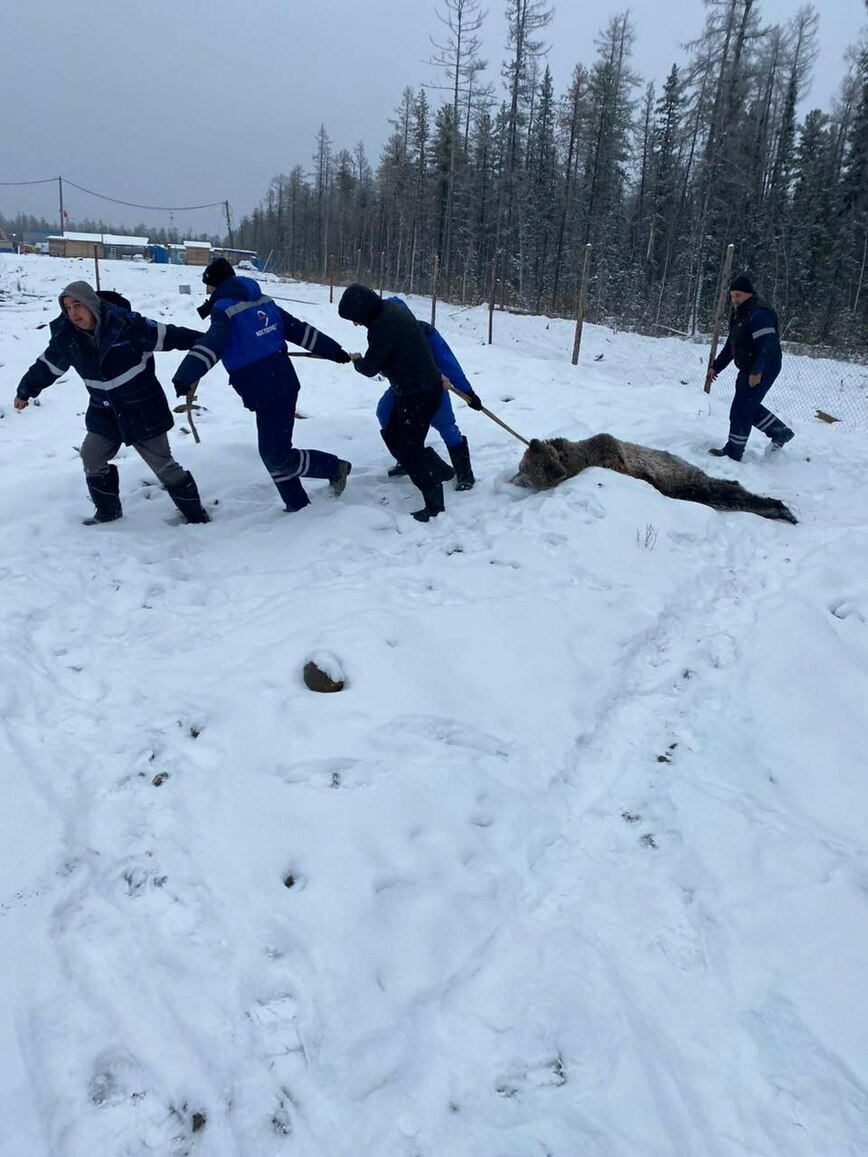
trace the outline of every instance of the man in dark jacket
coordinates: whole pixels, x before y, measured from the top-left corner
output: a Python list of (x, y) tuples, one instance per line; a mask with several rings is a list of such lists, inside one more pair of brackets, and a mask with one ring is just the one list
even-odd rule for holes
[(122, 516), (117, 467), (110, 463), (123, 444), (131, 445), (158, 477), (187, 522), (208, 523), (193, 477), (172, 458), (167, 432), (175, 424), (165, 394), (156, 376), (152, 353), (167, 350), (190, 349), (201, 336), (197, 331), (156, 322), (114, 303), (126, 299), (103, 300), (86, 281), (74, 281), (58, 295), (62, 314), (52, 322), (49, 346), (22, 378), (13, 404), (20, 411), (71, 367), (83, 378), (91, 399), (84, 419), (87, 431), (80, 451), (88, 489), (97, 511), (85, 524), (111, 522)]
[[(467, 440), (458, 426), (453, 410), (449, 390), (444, 386), (439, 407), (430, 423), (443, 439), (456, 474), (456, 491), (464, 491), (472, 489), (475, 483)], [(422, 329), (441, 375), (457, 390), (463, 395), (471, 408), (481, 410), (482, 403), (465, 374), (456, 356), (440, 332), (429, 323), (416, 319)], [(376, 413), (381, 429), (385, 429), (394, 407), (395, 393), (390, 385), (382, 395), (376, 407)], [(398, 463), (387, 472), (391, 478), (406, 475), (406, 469)], [(391, 296), (388, 300), (409, 310), (409, 306), (398, 296)]]
[(211, 317), (210, 328), (184, 360), (172, 380), (179, 397), (194, 388), (198, 380), (221, 360), (245, 407), (256, 413), (259, 453), (289, 513), (300, 510), (310, 502), (300, 480), (303, 476), (329, 480), (334, 495), (342, 495), (352, 465), (333, 454), (314, 449), (299, 449), (292, 446), (296, 402), (301, 385), (286, 351), (286, 342), (293, 342), (319, 357), (346, 364), (351, 358), (334, 340), (281, 309), (252, 278), (237, 277), (231, 264), (224, 258), (217, 258), (206, 267), (202, 277), (209, 297), (199, 314)]
[(371, 288), (353, 283), (344, 292), (338, 306), (339, 316), (368, 329), (368, 349), (364, 355), (354, 355), (354, 369), (368, 377), (384, 374), (395, 393), (395, 403), (382, 434), (387, 447), (422, 493), (425, 506), (412, 514), (419, 521), (426, 522), (444, 511), (443, 482), (454, 477), (454, 470), (442, 460), (433, 448), (425, 447), (425, 438), (442, 399), (443, 390), (440, 373), (420, 325), (405, 305), (381, 300)]
[(794, 432), (761, 403), (780, 372), (782, 359), (776, 311), (756, 294), (750, 279), (742, 274), (733, 280), (730, 289), (732, 307), (727, 341), (708, 371), (707, 380), (709, 384), (733, 360), (738, 370), (735, 393), (730, 413), (730, 429), (727, 443), (721, 448), (712, 448), (709, 452), (715, 456), (741, 461), (752, 427), (756, 427), (770, 439), (772, 452), (778, 450), (794, 437)]

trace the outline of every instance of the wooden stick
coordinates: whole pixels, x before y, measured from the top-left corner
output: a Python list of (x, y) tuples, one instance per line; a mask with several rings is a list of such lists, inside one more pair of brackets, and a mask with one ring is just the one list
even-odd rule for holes
[[(509, 426), (484, 406), (482, 406), (480, 411), (518, 440), (527, 446), (531, 445), (529, 441)], [(468, 396), (456, 388), (444, 376), (442, 380), (446, 389), (455, 394), (469, 405), (469, 401)]]
[(717, 347), (722, 319), (728, 292), (734, 251), (734, 244), (729, 244), (726, 249), (724, 263), (713, 322), (711, 341), (704, 385), (704, 392), (710, 393), (712, 383), (709, 376), (717, 353)]
[(199, 444), (201, 440), (198, 434), (193, 418), (193, 413), (195, 398), (195, 393), (199, 383), (197, 379), (187, 393), (184, 407), (189, 425), (194, 438), (195, 443)]

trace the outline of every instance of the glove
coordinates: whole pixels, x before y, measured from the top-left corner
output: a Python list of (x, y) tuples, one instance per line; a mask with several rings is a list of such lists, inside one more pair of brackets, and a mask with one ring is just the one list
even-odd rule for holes
[(199, 316), (205, 321), (212, 311), (213, 305), (211, 299), (209, 298), (201, 305), (196, 310)]
[(352, 360), (349, 353), (342, 349), (341, 349), (334, 358), (334, 361), (339, 364), (348, 364)]
[(173, 379), (172, 383), (175, 389), (176, 396), (180, 398), (186, 396), (188, 392), (188, 387), (180, 382)]
[(467, 395), (467, 405), (474, 410), (479, 411), (483, 410), (483, 404), (479, 396), (475, 393), (471, 393), (470, 395)]

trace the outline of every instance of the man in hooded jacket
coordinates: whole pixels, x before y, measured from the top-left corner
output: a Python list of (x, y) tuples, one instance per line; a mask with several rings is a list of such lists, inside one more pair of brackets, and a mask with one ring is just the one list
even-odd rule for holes
[(356, 371), (370, 378), (382, 373), (394, 391), (395, 405), (381, 434), (387, 447), (422, 494), (425, 506), (412, 514), (416, 520), (426, 522), (444, 511), (443, 482), (454, 477), (454, 470), (430, 447), (425, 448), (425, 438), (442, 399), (443, 389), (440, 372), (423, 331), (416, 319), (405, 305), (381, 300), (373, 290), (361, 284), (352, 284), (343, 293), (337, 309), (341, 317), (367, 329), (368, 349), (364, 355), (354, 355), (353, 362)]
[[(452, 407), (449, 390), (444, 385), (439, 406), (430, 425), (438, 431), (445, 444), (456, 475), (456, 491), (472, 490), (475, 482), (467, 439), (458, 426)], [(482, 410), (482, 402), (474, 390), (452, 349), (438, 330), (427, 322), (417, 319), (443, 379), (463, 395), (471, 409)], [(385, 429), (394, 406), (395, 394), (390, 385), (382, 395), (376, 407), (376, 415), (381, 429)], [(397, 464), (388, 471), (389, 478), (407, 475), (403, 466)], [(398, 295), (386, 299), (409, 310), (409, 306)]]
[(714, 456), (741, 460), (752, 428), (756, 427), (770, 439), (772, 452), (779, 450), (794, 437), (794, 432), (761, 403), (780, 372), (782, 359), (777, 315), (774, 309), (756, 294), (752, 283), (746, 275), (739, 275), (730, 284), (731, 311), (728, 339), (707, 373), (708, 385), (733, 360), (738, 370), (734, 399), (731, 406), (729, 437), (724, 447), (708, 450)]
[(58, 295), (62, 314), (50, 323), (51, 338), (48, 347), (20, 380), (13, 406), (20, 411), (71, 367), (83, 378), (91, 398), (85, 416), (86, 433), (80, 452), (88, 488), (96, 510), (86, 524), (110, 522), (122, 517), (118, 470), (112, 462), (122, 444), (131, 445), (154, 472), (188, 523), (206, 523), (210, 518), (202, 506), (195, 481), (172, 457), (167, 434), (175, 423), (165, 395), (155, 373), (153, 352), (190, 349), (201, 336), (198, 331), (154, 321), (123, 307), (126, 300), (107, 291), (105, 300), (85, 281), (73, 281)]
[(237, 276), (230, 262), (219, 256), (205, 268), (202, 279), (209, 297), (198, 313), (211, 319), (210, 329), (191, 350), (172, 379), (179, 397), (194, 388), (198, 380), (221, 360), (229, 375), (229, 380), (245, 407), (255, 412), (261, 458), (289, 512), (299, 511), (310, 503), (300, 479), (304, 477), (327, 479), (335, 496), (342, 494), (352, 465), (333, 454), (314, 449), (300, 449), (292, 446), (296, 402), (301, 385), (286, 351), (287, 341), (298, 345), (318, 357), (346, 365), (351, 357), (331, 338), (281, 309), (252, 278)]

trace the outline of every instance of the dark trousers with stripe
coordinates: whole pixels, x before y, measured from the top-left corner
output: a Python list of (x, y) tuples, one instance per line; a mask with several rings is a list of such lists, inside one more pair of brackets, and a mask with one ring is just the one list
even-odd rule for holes
[(300, 449), (292, 446), (295, 415), (295, 396), (290, 402), (282, 401), (276, 405), (256, 410), (259, 453), (288, 511), (297, 511), (309, 504), (309, 499), (300, 481), (301, 477), (308, 477), (333, 480), (338, 474), (339, 459), (333, 454), (313, 449)]
[(771, 370), (764, 371), (761, 383), (754, 388), (749, 385), (750, 370), (740, 370), (737, 377), (734, 397), (730, 412), (730, 427), (727, 447), (730, 457), (741, 460), (752, 429), (756, 428), (765, 434), (772, 441), (792, 431), (774, 414), (762, 404), (780, 371), (780, 366)]
[(425, 458), (425, 440), (433, 419), (440, 405), (444, 391), (439, 383), (435, 388), (408, 395), (396, 395), (394, 406), (381, 435), (391, 453), (406, 470), (413, 484), (422, 491), (430, 489), (436, 484)]

